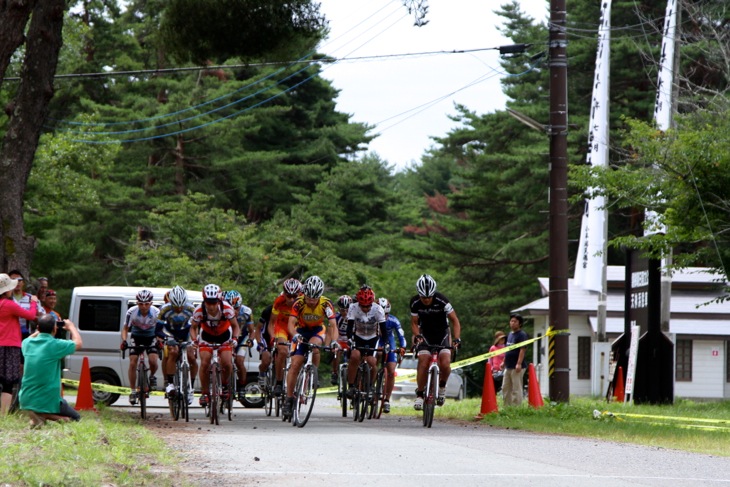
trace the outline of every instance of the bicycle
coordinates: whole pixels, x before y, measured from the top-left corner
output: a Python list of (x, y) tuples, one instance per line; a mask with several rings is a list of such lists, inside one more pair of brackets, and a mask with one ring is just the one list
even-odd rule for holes
[[(281, 395), (274, 394), (274, 390), (276, 385), (276, 374), (275, 370), (276, 358), (279, 352), (278, 346), (274, 345), (271, 355), (271, 362), (268, 366), (266, 380), (263, 390), (264, 400), (264, 408), (267, 416), (271, 416), (275, 410), (275, 417), (279, 417), (281, 410), (283, 399)], [(285, 390), (286, 384), (286, 371), (288, 371), (288, 365), (287, 365), (283, 380), (283, 390)], [(288, 347), (291, 344), (288, 342), (282, 343)]]
[(178, 347), (179, 351), (173, 377), (173, 382), (174, 390), (168, 394), (168, 400), (171, 414), (174, 420), (178, 421), (181, 416), (189, 423), (189, 407), (188, 398), (192, 392), (192, 387), (190, 373), (190, 366), (187, 354), (187, 347), (191, 345), (191, 341), (178, 342), (173, 339), (167, 343), (171, 345), (174, 340), (174, 346)]
[(369, 416), (368, 419), (379, 419), (382, 413), (385, 396), (383, 392), (385, 383), (385, 377), (387, 365), (387, 357), (390, 351), (390, 347), (387, 343), (383, 348), (380, 354), (380, 364), (376, 375), (375, 386), (372, 391)]
[(301, 428), (305, 426), (311, 414), (315, 400), (318, 386), (318, 369), (313, 363), (313, 351), (316, 349), (327, 351), (331, 351), (330, 347), (305, 342), (301, 344), (307, 349), (307, 354), (305, 363), (300, 370), (297, 378), (294, 390), (294, 405), (292, 409), (292, 425)]
[(347, 369), (349, 357), (349, 350), (343, 350), (341, 362), (338, 367), (338, 385), (337, 398), (340, 402), (342, 411), (342, 417), (347, 417), (348, 406), (347, 389), (348, 384), (347, 379)]
[[(136, 371), (136, 385), (135, 389), (138, 394), (138, 399), (140, 407), (140, 411), (141, 419), (145, 420), (147, 416), (147, 399), (149, 396), (150, 388), (147, 365), (145, 359), (145, 355), (152, 346), (136, 345), (127, 346), (136, 352), (138, 357)], [(122, 358), (125, 359), (126, 348), (122, 352)]]
[(424, 339), (422, 339), (428, 348), (431, 354), (430, 364), (428, 368), (427, 375), (426, 387), (424, 391), (423, 416), (423, 427), (431, 428), (433, 420), (435, 408), (438, 396), (440, 370), (438, 364), (438, 357), (441, 350), (449, 349), (455, 354), (455, 350), (452, 346), (435, 345), (431, 345)]
[[(372, 406), (372, 398), (373, 394), (372, 387), (372, 369), (366, 358), (362, 352), (375, 352), (383, 350), (379, 348), (361, 347), (353, 347), (361, 352), (361, 360), (358, 366), (355, 382), (356, 391), (352, 399), (353, 405), (353, 420), (357, 422), (362, 422)], [(369, 419), (373, 416), (370, 414)]]
[[(223, 406), (221, 403), (222, 395), (222, 370), (220, 363), (218, 349), (224, 346), (229, 346), (228, 342), (223, 344), (207, 344), (206, 346), (212, 348), (212, 355), (210, 364), (209, 377), (208, 397), (209, 399), (204, 408), (206, 417), (210, 417), (210, 424), (219, 425), (219, 413), (223, 413)], [(229, 408), (229, 419), (231, 419), (230, 414)]]

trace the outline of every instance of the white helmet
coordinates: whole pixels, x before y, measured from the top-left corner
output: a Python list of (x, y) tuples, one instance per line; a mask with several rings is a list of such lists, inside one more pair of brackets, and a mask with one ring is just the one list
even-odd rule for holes
[(141, 289), (136, 295), (136, 301), (139, 303), (151, 303), (153, 300), (153, 295), (151, 291), (145, 289)]
[(416, 286), (419, 296), (424, 297), (431, 297), (435, 294), (437, 286), (436, 282), (431, 276), (427, 274), (422, 274), (417, 281)]
[(324, 282), (317, 276), (311, 276), (306, 279), (303, 285), (303, 292), (306, 297), (313, 298), (318, 298), (322, 296), (324, 289)]
[(211, 300), (215, 299), (222, 300), (221, 289), (218, 285), (214, 284), (207, 284), (203, 289), (203, 300)]
[(378, 299), (378, 303), (383, 309), (386, 314), (389, 314), (391, 309), (391, 305), (387, 298), (382, 297)]
[(175, 286), (169, 293), (169, 298), (170, 304), (174, 307), (183, 307), (186, 303), (188, 299), (186, 291), (180, 286)]

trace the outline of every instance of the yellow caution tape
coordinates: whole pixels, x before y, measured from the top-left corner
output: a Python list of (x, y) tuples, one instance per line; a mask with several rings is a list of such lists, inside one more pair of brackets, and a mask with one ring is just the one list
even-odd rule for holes
[(600, 419), (603, 417), (607, 417), (615, 419), (619, 421), (625, 421), (620, 416), (631, 418), (643, 419), (664, 420), (662, 421), (637, 421), (646, 424), (661, 426), (671, 426), (686, 429), (699, 429), (707, 431), (730, 431), (730, 427), (722, 426), (717, 426), (710, 424), (690, 424), (693, 423), (711, 423), (730, 424), (730, 420), (687, 417), (665, 416), (627, 413), (616, 413), (609, 411), (600, 412), (594, 409), (593, 415), (595, 419)]

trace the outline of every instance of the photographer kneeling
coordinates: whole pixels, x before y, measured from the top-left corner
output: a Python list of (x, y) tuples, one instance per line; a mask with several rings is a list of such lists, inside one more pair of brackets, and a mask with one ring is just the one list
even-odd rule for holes
[[(80, 416), (61, 396), (61, 361), (65, 356), (73, 354), (82, 347), (82, 340), (74, 324), (69, 319), (58, 323), (52, 314), (45, 314), (38, 318), (36, 332), (22, 343), (22, 349), (25, 359), (25, 364), (19, 396), (20, 408), (29, 414), (32, 426), (38, 426), (47, 420), (60, 421), (79, 420)], [(59, 328), (70, 332), (71, 340), (53, 338)]]

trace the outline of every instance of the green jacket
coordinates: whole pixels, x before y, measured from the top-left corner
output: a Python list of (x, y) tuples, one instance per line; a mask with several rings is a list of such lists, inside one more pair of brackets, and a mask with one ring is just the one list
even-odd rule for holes
[(21, 388), (19, 393), (20, 409), (33, 411), (39, 413), (47, 413), (56, 414), (60, 412), (61, 392), (61, 359), (75, 352), (77, 347), (73, 341), (58, 339), (47, 333), (42, 333), (35, 337), (24, 340), (21, 347), (24, 358), (24, 371)]

